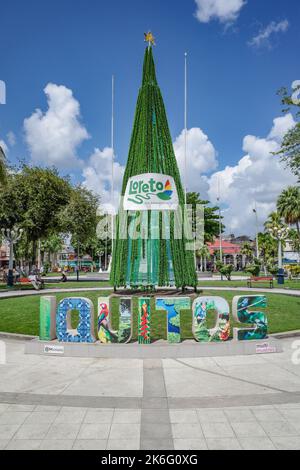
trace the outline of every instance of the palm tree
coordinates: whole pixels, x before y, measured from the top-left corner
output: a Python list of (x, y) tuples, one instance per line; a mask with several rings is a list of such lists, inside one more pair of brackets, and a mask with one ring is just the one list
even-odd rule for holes
[(201, 249), (197, 250), (196, 255), (201, 261), (201, 270), (203, 270), (203, 267), (205, 272), (207, 269), (207, 260), (208, 260), (210, 256), (210, 252), (207, 245), (205, 243)]
[(275, 227), (281, 227), (285, 224), (283, 224), (282, 216), (280, 216), (278, 212), (274, 211), (275, 212), (270, 213), (264, 225), (265, 228), (267, 232), (268, 232)]
[(6, 159), (5, 154), (3, 149), (0, 145), (0, 184), (4, 184), (6, 180), (7, 173), (6, 170), (6, 163), (5, 165)]
[(273, 238), (277, 241), (278, 251), (278, 261), (279, 267), (281, 270), (282, 258), (282, 249), (285, 245), (285, 241), (287, 240), (289, 231), (287, 226), (278, 212), (272, 212), (269, 216), (267, 220), (264, 225), (266, 230), (271, 236)]
[(300, 241), (300, 188), (295, 186), (290, 186), (281, 193), (278, 199), (277, 204), (277, 208), (279, 216), (283, 217), (287, 224), (296, 225), (297, 230), (299, 239)]
[(48, 259), (51, 264), (51, 266), (52, 270), (56, 268), (58, 263), (57, 258), (57, 256), (58, 252), (62, 250), (63, 244), (63, 240), (61, 235), (57, 234), (51, 234), (47, 239), (42, 242), (42, 250), (43, 252), (47, 251), (48, 253)]
[(250, 242), (244, 242), (241, 248), (241, 254), (244, 255), (250, 260), (253, 258), (253, 247)]

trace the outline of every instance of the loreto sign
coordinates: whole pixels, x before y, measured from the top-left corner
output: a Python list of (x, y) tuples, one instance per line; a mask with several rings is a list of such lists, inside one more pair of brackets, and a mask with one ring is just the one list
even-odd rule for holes
[(163, 210), (178, 210), (178, 195), (175, 183), (174, 178), (168, 175), (152, 173), (146, 173), (129, 178), (126, 188), (123, 205), (124, 210), (132, 211)]
[[(230, 340), (231, 327), (230, 320), (230, 307), (227, 301), (221, 297), (215, 296), (200, 296), (194, 299), (187, 297), (140, 297), (134, 302), (132, 297), (120, 297), (114, 296), (98, 298), (97, 310), (97, 322), (94, 322), (94, 305), (88, 298), (75, 297), (65, 298), (57, 304), (55, 296), (41, 297), (40, 312), (40, 340), (50, 341), (56, 339), (63, 343), (100, 343), (104, 344), (121, 343), (128, 343), (132, 340), (133, 318), (137, 318), (138, 344), (150, 344), (152, 339), (151, 334), (151, 324), (157, 316), (165, 316), (168, 343), (181, 343), (181, 316), (183, 311), (191, 311), (191, 330), (195, 341), (207, 343), (214, 342), (222, 342)], [(236, 323), (240, 323), (242, 327), (233, 329), (233, 338), (237, 341), (260, 340), (267, 337), (267, 317), (264, 310), (267, 305), (265, 296), (259, 295), (235, 296), (232, 305), (232, 315)], [(119, 317), (118, 329), (112, 329), (112, 307), (113, 299), (118, 305), (114, 304)], [(76, 329), (72, 328), (71, 315), (75, 310), (78, 314), (78, 325)], [(215, 324), (212, 328), (208, 328), (208, 316), (212, 311), (215, 316)]]

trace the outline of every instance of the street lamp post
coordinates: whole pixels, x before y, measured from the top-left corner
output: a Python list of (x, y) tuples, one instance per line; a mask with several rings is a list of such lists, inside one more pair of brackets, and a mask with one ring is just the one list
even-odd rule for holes
[(14, 252), (14, 245), (18, 242), (22, 235), (23, 231), (23, 229), (13, 228), (15, 229), (6, 229), (2, 228), (1, 231), (5, 242), (8, 243), (9, 247), (9, 267), (7, 279), (7, 286), (9, 287), (13, 287), (14, 281), (13, 274)]
[(259, 249), (258, 232), (259, 234), (258, 229), (258, 218), (256, 202), (255, 203), (255, 209), (254, 207), (253, 211), (255, 215), (256, 221), (256, 256), (258, 260), (259, 258)]
[(269, 233), (270, 233), (272, 237), (278, 241), (278, 284), (284, 285), (284, 272), (282, 260), (282, 242), (287, 239), (289, 229), (288, 227), (284, 226), (275, 225), (269, 229)]

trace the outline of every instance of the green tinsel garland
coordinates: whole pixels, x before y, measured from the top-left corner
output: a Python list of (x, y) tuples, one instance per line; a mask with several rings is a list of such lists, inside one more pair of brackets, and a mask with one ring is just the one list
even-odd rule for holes
[[(162, 219), (167, 216), (161, 211), (158, 216), (160, 240), (151, 239), (152, 231), (158, 215), (149, 211), (144, 222), (148, 223), (147, 235), (149, 240), (141, 240), (141, 228), (138, 221), (141, 212), (129, 213), (126, 229), (128, 234), (128, 226), (133, 223), (136, 230), (139, 235), (137, 239), (122, 239), (119, 232), (121, 217), (120, 212), (117, 218), (117, 238), (114, 245), (114, 249), (111, 274), (111, 282), (115, 287), (128, 286), (137, 287), (141, 285), (152, 286), (168, 286), (174, 284), (178, 287), (197, 286), (197, 279), (195, 269), (193, 252), (185, 249), (186, 241), (184, 231), (181, 239), (174, 239), (174, 224), (179, 214), (172, 212), (166, 217), (170, 217), (170, 241), (162, 238)], [(180, 207), (184, 209), (184, 195), (167, 120), (165, 109), (161, 93), (157, 83), (152, 51), (152, 47), (147, 47), (145, 52), (142, 87), (139, 92), (136, 109), (128, 159), (123, 181), (122, 194), (124, 196), (128, 179), (133, 176), (145, 173), (161, 173), (173, 176), (177, 189)], [(147, 274), (141, 273), (141, 260), (147, 263)]]

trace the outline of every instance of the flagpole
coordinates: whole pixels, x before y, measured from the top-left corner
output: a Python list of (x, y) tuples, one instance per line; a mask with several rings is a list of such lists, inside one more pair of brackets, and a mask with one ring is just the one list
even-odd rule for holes
[(113, 207), (112, 214), (111, 226), (112, 234), (112, 243), (111, 250), (113, 254), (114, 242), (114, 94), (115, 82), (114, 75), (112, 75), (112, 92), (111, 113), (111, 141), (112, 157), (111, 178), (111, 202)]
[(187, 52), (185, 52), (185, 69), (184, 73), (185, 77), (184, 84), (184, 180), (185, 200), (185, 204), (187, 204)]
[(222, 248), (222, 231), (221, 214), (220, 197), (220, 179), (218, 176), (218, 195), (217, 199), (219, 206), (219, 244), (220, 260), (221, 264), (223, 262), (222, 257), (223, 257)]

